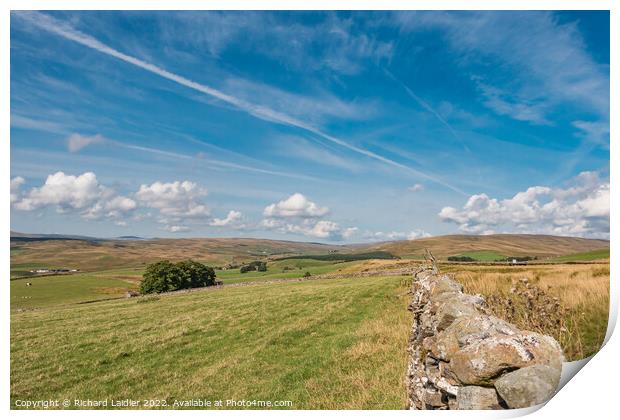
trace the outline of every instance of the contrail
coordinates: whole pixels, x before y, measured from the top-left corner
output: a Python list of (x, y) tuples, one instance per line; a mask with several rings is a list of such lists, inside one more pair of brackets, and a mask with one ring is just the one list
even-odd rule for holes
[(263, 169), (229, 162), (207, 158), (200, 158), (195, 156), (177, 153), (159, 149), (120, 142), (114, 140), (106, 139), (107, 142), (116, 146), (132, 150), (135, 150), (185, 160), (198, 160), (202, 162), (210, 163), (214, 165), (226, 168), (235, 169), (283, 177), (289, 177), (307, 180), (319, 181), (321, 180), (314, 177), (290, 173)]
[(408, 95), (412, 98), (423, 108), (427, 111), (435, 116), (437, 120), (441, 122), (450, 132), (454, 138), (460, 142), (467, 152), (471, 152), (470, 150), (453, 128), (440, 114), (425, 101), (421, 98), (411, 89), (403, 82), (397, 78), (388, 70), (384, 68), (384, 71), (390, 79), (397, 83), (406, 91)]
[(76, 29), (44, 13), (25, 11), (13, 14), (40, 28), (87, 47), (116, 58), (174, 82), (218, 99), (256, 117), (267, 121), (302, 129), (322, 138), (355, 152), (403, 170), (417, 176), (434, 182), (463, 195), (467, 195), (465, 192), (434, 176), (425, 173), (363, 148), (352, 145), (340, 139), (323, 132), (317, 128), (295, 118), (264, 106), (254, 104), (227, 94), (221, 91), (170, 72), (160, 67), (123, 53)]

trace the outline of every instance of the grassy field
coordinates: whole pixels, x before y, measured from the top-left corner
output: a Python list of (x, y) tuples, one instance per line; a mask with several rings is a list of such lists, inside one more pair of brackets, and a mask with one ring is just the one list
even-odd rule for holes
[[(609, 290), (610, 274), (609, 265), (599, 264), (581, 265), (557, 264), (544, 266), (521, 266), (513, 267), (449, 265), (442, 267), (442, 271), (453, 273), (469, 293), (479, 293), (487, 297), (495, 314), (516, 324), (525, 329), (537, 331), (554, 336), (560, 343), (568, 360), (577, 360), (591, 355), (600, 349), (606, 333), (609, 308)], [(518, 288), (520, 279), (528, 279), (527, 287)], [(556, 308), (554, 298), (558, 299)]]
[[(64, 275), (44, 276), (33, 278), (12, 280), (10, 284), (11, 302), (11, 310), (24, 310), (61, 305), (67, 305), (87, 302), (97, 300), (103, 300), (123, 296), (127, 290), (137, 290), (137, 284), (124, 280), (93, 275), (74, 274), (72, 275)], [(27, 286), (27, 282), (31, 282), (33, 286)]]
[(486, 262), (491, 262), (499, 260), (502, 260), (506, 258), (505, 256), (500, 254), (495, 251), (485, 250), (479, 251), (471, 251), (462, 253), (458, 256), (469, 257), (477, 261)]
[[(405, 402), (404, 377), (411, 315), (407, 310), (409, 277), (399, 275), (419, 265), (410, 260), (321, 261), (306, 256), (327, 254), (335, 250), (319, 244), (297, 244), (292, 249), (306, 257), (277, 259), (288, 254), (285, 241), (233, 240), (190, 240), (82, 242), (78, 240), (33, 242), (17, 244), (11, 254), (11, 400), (22, 399), (163, 399), (225, 399), (290, 400), (293, 405), (286, 408), (404, 408)], [(468, 292), (485, 294), (491, 312), (526, 329), (553, 335), (561, 344), (569, 361), (589, 356), (599, 349), (606, 331), (609, 300), (609, 263), (609, 249), (600, 249), (606, 242), (544, 236), (540, 245), (530, 249), (532, 237), (520, 234), (511, 246), (505, 245), (506, 235), (493, 235), (465, 243), (462, 236), (444, 237), (443, 253), (474, 257), (480, 264), (440, 264), (441, 272), (452, 273)], [(215, 270), (224, 285), (242, 285), (120, 300), (127, 290), (137, 290), (147, 260), (164, 259), (192, 258), (214, 266), (260, 259), (267, 262), (268, 271), (241, 273), (239, 269)], [(505, 256), (536, 255), (556, 264), (515, 266), (482, 264)], [(69, 275), (29, 276), (28, 270), (37, 268), (77, 268), (83, 271)], [(302, 277), (307, 271), (313, 276), (332, 274), (347, 278), (273, 282)], [(412, 245), (399, 249), (397, 242), (380, 245), (420, 256)], [(364, 248), (351, 245), (337, 252), (362, 253)], [(597, 261), (592, 264), (562, 264), (571, 261)]]
[[(94, 272), (43, 276), (32, 276), (25, 278), (13, 278), (10, 283), (11, 303), (11, 310), (31, 310), (37, 308), (91, 302), (97, 300), (106, 300), (123, 297), (127, 291), (138, 289), (144, 271), (142, 267), (103, 270)], [(273, 262), (269, 262), (267, 272), (253, 272), (240, 273), (239, 269), (216, 270), (217, 278), (227, 284), (268, 281), (278, 279), (302, 278), (306, 272), (316, 275), (331, 273), (346, 272), (363, 263), (358, 261), (341, 263), (306, 259), (293, 259)], [(26, 286), (29, 282), (33, 286)]]
[(253, 271), (245, 273), (240, 273), (239, 269), (220, 270), (216, 270), (217, 277), (226, 284), (250, 281), (254, 281), (287, 278), (298, 278), (303, 276), (307, 271), (312, 275), (328, 274), (327, 273), (342, 271), (363, 264), (358, 261), (343, 262), (325, 261), (321, 261), (310, 259), (301, 258), (297, 259), (290, 259), (272, 262), (268, 263), (266, 272), (261, 272)]
[(609, 260), (610, 256), (610, 248), (601, 249), (592, 251), (573, 254), (552, 258), (552, 262), (563, 262), (582, 261), (586, 261)]
[(404, 374), (406, 367), (406, 346), (410, 325), (410, 316), (406, 309), (408, 298), (402, 277), (326, 280), (205, 290), (192, 293), (98, 303), (12, 314), (11, 327), (11, 399), (115, 398), (225, 399), (290, 400), (293, 408), (383, 408), (400, 409), (405, 406)]

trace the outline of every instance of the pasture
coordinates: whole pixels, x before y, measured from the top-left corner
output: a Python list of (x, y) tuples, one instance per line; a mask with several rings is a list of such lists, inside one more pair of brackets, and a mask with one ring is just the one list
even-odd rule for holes
[(11, 399), (80, 398), (101, 399), (105, 398), (226, 399), (288, 400), (294, 402), (292, 408), (313, 408), (402, 409), (405, 404), (404, 374), (406, 362), (406, 346), (410, 324), (407, 289), (401, 277), (334, 280), (325, 280), (204, 290), (188, 293), (96, 303), (12, 314), (11, 331)]
[(600, 260), (605, 261), (609, 261), (610, 255), (610, 248), (601, 249), (585, 252), (572, 254), (556, 257), (551, 260), (557, 262), (585, 261), (598, 261)]
[[(10, 283), (11, 303), (11, 310), (30, 310), (38, 308), (61, 305), (89, 303), (93, 301), (114, 299), (123, 297), (127, 291), (137, 290), (144, 270), (142, 267), (132, 268), (111, 269), (84, 273), (77, 273), (57, 275), (28, 276), (21, 278), (13, 278)], [(216, 270), (217, 278), (227, 284), (301, 278), (307, 272), (317, 275), (348, 270), (360, 264), (360, 261), (346, 262), (320, 261), (309, 259), (288, 259), (267, 264), (269, 269), (265, 272), (253, 271), (241, 274), (239, 268), (226, 270)], [(33, 286), (26, 286), (29, 282)], [(34, 266), (30, 264), (28, 268)]]
[[(91, 399), (209, 399), (291, 400), (293, 408), (402, 409), (405, 405), (404, 382), (411, 315), (407, 310), (411, 277), (402, 273), (416, 269), (421, 262), (403, 258), (344, 261), (313, 257), (336, 252), (318, 244), (302, 244), (292, 248), (303, 255), (287, 255), (286, 243), (254, 240), (220, 241), (222, 249), (205, 240), (166, 241), (162, 244), (143, 241), (122, 243), (131, 252), (123, 257), (115, 244), (77, 246), (81, 241), (53, 241), (20, 243), (11, 257), (11, 399)], [(481, 263), (439, 263), (442, 272), (453, 274), (467, 292), (485, 295), (489, 311), (523, 328), (552, 335), (561, 343), (568, 360), (577, 360), (597, 352), (605, 336), (609, 301), (609, 250), (587, 249), (585, 242), (577, 239), (574, 253), (540, 255), (541, 263), (512, 266), (487, 262), (503, 255), (531, 255), (523, 249), (532, 238), (518, 239), (513, 247), (471, 249), (455, 246), (461, 239), (447, 238), (449, 255), (468, 255)], [(267, 261), (267, 271), (241, 273), (239, 268), (215, 270), (225, 286), (126, 299), (125, 292), (138, 289), (146, 262), (161, 255), (177, 261), (183, 250), (175, 247), (166, 256), (165, 245), (191, 243), (187, 256), (216, 267), (232, 262)], [(32, 276), (32, 268), (80, 268), (81, 272), (62, 275)], [(365, 250), (353, 246), (345, 251), (358, 256)], [(538, 252), (556, 243), (547, 237)], [(269, 257), (256, 256), (267, 250), (275, 252)], [(566, 238), (559, 238), (559, 246), (568, 247)], [(389, 251), (398, 250), (394, 241)]]

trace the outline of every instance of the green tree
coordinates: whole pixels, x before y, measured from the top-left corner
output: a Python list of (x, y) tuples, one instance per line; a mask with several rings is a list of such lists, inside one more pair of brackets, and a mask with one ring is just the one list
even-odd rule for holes
[(180, 289), (211, 286), (215, 284), (215, 277), (216, 279), (215, 271), (210, 267), (192, 260), (188, 260), (186, 261), (182, 261), (176, 264), (177, 268), (180, 270), (181, 280), (179, 286)]
[(246, 273), (250, 271), (254, 271), (265, 272), (267, 271), (267, 263), (263, 261), (253, 261), (249, 263), (240, 267), (240, 273)]
[(174, 264), (167, 260), (147, 265), (140, 287), (141, 294), (162, 293), (182, 289), (211, 286), (215, 284), (216, 273), (212, 268), (191, 260), (183, 261)]
[(175, 265), (167, 260), (152, 263), (147, 266), (143, 275), (143, 279), (140, 285), (140, 294), (161, 293), (176, 290), (180, 276), (179, 271)]

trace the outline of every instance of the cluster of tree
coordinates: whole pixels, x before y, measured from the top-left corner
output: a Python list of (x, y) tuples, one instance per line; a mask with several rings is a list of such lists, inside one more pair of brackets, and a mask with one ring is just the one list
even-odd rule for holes
[(216, 276), (215, 272), (212, 268), (200, 263), (190, 260), (173, 263), (167, 260), (152, 263), (146, 267), (140, 287), (140, 294), (160, 293), (183, 289), (211, 286), (216, 284)]
[(467, 262), (472, 262), (477, 261), (473, 258), (468, 256), (450, 256), (446, 259), (448, 259), (448, 261)]
[(263, 261), (254, 261), (240, 267), (240, 273), (245, 273), (251, 271), (256, 271), (263, 272), (267, 271), (267, 263)]

